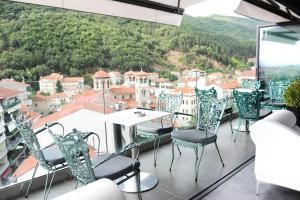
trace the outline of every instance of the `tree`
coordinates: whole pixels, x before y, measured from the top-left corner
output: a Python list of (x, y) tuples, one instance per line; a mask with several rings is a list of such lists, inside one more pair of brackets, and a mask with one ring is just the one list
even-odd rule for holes
[(59, 93), (63, 92), (63, 89), (60, 81), (59, 79), (56, 83), (56, 92)]

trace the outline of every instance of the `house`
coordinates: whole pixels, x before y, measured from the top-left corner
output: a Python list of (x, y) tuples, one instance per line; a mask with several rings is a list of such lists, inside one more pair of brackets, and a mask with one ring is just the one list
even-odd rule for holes
[(232, 80), (218, 79), (220, 80), (215, 80), (207, 82), (206, 90), (207, 89), (209, 89), (213, 87), (217, 92), (217, 96), (219, 99), (228, 97), (232, 97), (233, 94), (232, 93), (235, 88), (239, 87), (239, 84), (237, 80)]
[(33, 111), (39, 113), (44, 116), (54, 112), (58, 110), (65, 104), (72, 102), (73, 100), (72, 96), (65, 93), (56, 93), (49, 96), (44, 96), (40, 93), (38, 93), (32, 98), (33, 106), (32, 104)]
[(111, 71), (113, 72), (109, 72), (108, 75), (109, 76), (111, 85), (118, 85), (122, 83), (123, 81), (122, 74), (118, 71)]
[(39, 85), (40, 89), (41, 92), (46, 93), (53, 94), (57, 92), (57, 85), (59, 81), (61, 85), (63, 92), (67, 93), (68, 94), (73, 94), (71, 95), (77, 94), (83, 91), (84, 85), (84, 79), (81, 77), (65, 77), (62, 75), (58, 73), (53, 73), (49, 75), (44, 77), (40, 77)]
[(240, 71), (236, 71), (235, 74), (237, 78), (238, 83), (240, 83), (244, 80), (255, 80), (257, 79), (256, 74), (256, 68), (254, 67), (249, 70)]
[(93, 76), (92, 75), (93, 81), (94, 90), (99, 91), (105, 89), (109, 89), (110, 87), (110, 78), (107, 72), (100, 70), (101, 71), (97, 71)]
[(82, 92), (84, 87), (84, 78), (82, 77), (64, 77), (66, 78), (63, 78), (61, 85), (62, 83), (63, 92), (67, 94), (73, 95), (78, 94)]
[[(180, 87), (169, 92), (173, 94), (177, 94), (181, 93), (183, 94), (182, 101), (181, 106), (180, 104), (179, 112), (194, 115), (195, 117), (196, 113), (196, 98), (195, 89), (191, 87), (185, 86), (187, 87)], [(178, 118), (180, 120), (176, 120), (176, 123), (181, 126), (187, 125), (191, 122), (192, 118), (193, 117), (179, 115)]]
[(207, 80), (210, 81), (218, 79), (220, 79), (224, 78), (224, 74), (220, 72), (217, 72), (213, 73), (207, 75)]
[(41, 92), (52, 94), (56, 93), (57, 86), (57, 82), (59, 81), (62, 82), (63, 78), (63, 76), (58, 73), (53, 73), (49, 75), (44, 77), (40, 77), (39, 84), (39, 88)]
[(24, 82), (20, 82), (16, 81), (13, 79), (2, 79), (0, 82), (0, 87), (4, 88), (9, 89), (15, 90), (21, 92), (18, 95), (19, 99), (21, 100), (22, 104), (29, 105), (31, 105), (31, 100), (28, 98), (30, 94), (30, 84), (28, 84)]

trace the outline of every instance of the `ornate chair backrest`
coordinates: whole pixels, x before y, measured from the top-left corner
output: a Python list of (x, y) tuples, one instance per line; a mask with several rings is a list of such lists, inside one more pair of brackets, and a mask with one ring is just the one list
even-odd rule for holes
[(209, 95), (207, 99), (204, 96), (204, 100), (200, 102), (198, 100), (198, 113), (197, 120), (198, 118), (197, 125), (197, 129), (204, 130), (208, 130), (206, 131), (210, 133), (217, 134), (218, 129), (225, 109), (227, 105), (227, 100), (223, 99), (217, 100), (219, 99), (215, 98), (211, 99)]
[(37, 138), (35, 133), (33, 131), (28, 125), (23, 124), (18, 126), (18, 129), (23, 140), (26, 146), (27, 146), (31, 153), (36, 159), (40, 166), (45, 167), (43, 168), (49, 169), (50, 166), (47, 163), (44, 156)]
[(174, 95), (175, 94), (170, 94), (162, 93), (159, 95), (158, 102), (158, 109), (159, 111), (163, 111), (171, 113), (174, 113), (178, 111), (180, 106), (182, 102), (183, 95), (182, 93)]
[(238, 107), (240, 117), (244, 118), (245, 119), (254, 120), (259, 119), (260, 106), (260, 102), (262, 97), (262, 93), (257, 90), (250, 93), (251, 92), (241, 92), (237, 90), (234, 90), (233, 92), (237, 107)]
[(95, 176), (94, 172), (92, 168), (92, 164), (88, 153), (88, 146), (85, 141), (81, 133), (74, 129), (72, 132), (63, 137), (58, 135), (52, 135), (54, 138), (55, 143), (58, 145), (62, 153), (70, 168), (72, 173), (77, 180), (84, 184), (87, 184), (92, 182), (95, 180)]
[(283, 80), (279, 81), (270, 81), (268, 85), (268, 90), (269, 96), (271, 101), (276, 102), (283, 102), (284, 100), (283, 96), (285, 91), (290, 84), (292, 82), (289, 80)]
[(201, 90), (197, 88), (195, 88), (196, 98), (199, 103), (200, 100), (200, 102), (204, 100), (213, 99), (217, 98), (217, 93), (215, 89), (214, 88), (213, 86), (212, 88), (211, 88), (207, 90)]
[(260, 89), (261, 85), (261, 82), (260, 81), (252, 80), (242, 80), (241, 84), (241, 88), (256, 90)]

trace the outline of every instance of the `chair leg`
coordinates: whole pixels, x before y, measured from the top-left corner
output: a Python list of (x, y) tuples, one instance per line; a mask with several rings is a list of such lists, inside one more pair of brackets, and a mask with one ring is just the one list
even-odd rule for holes
[(197, 182), (198, 175), (200, 164), (201, 161), (203, 156), (204, 150), (204, 146), (202, 146), (202, 151), (199, 159), (197, 165), (195, 177), (195, 182)]
[(50, 171), (48, 170), (47, 174), (44, 188), (44, 192), (43, 199), (46, 200), (46, 192), (47, 194), (46, 190), (47, 192), (47, 187), (49, 175)]
[(138, 198), (140, 200), (142, 200), (141, 191), (141, 186), (140, 182), (141, 184), (140, 179), (140, 173), (139, 169), (136, 173), (135, 178), (136, 176), (136, 181), (137, 185), (136, 183), (137, 188), (137, 192)]
[(56, 168), (53, 172), (53, 174), (50, 182), (47, 190), (46, 195), (44, 199), (47, 200), (51, 187), (56, 173)]
[(224, 168), (224, 166), (225, 166), (220, 153), (217, 143), (215, 141), (215, 146), (217, 150), (219, 157)]
[(176, 145), (179, 153), (181, 156), (182, 153), (178, 145)]
[(38, 163), (37, 163), (34, 170), (32, 177), (26, 191), (25, 197), (28, 198), (28, 194), (32, 184), (32, 182), (36, 173), (38, 167)]
[(156, 148), (155, 150), (154, 148), (154, 165), (156, 168), (156, 163), (157, 159), (158, 151), (160, 143), (160, 138), (158, 135), (156, 138), (157, 143)]
[(233, 135), (233, 131), (232, 120), (232, 111), (230, 114), (230, 122), (231, 132)]
[(235, 143), (237, 138), (237, 137), (239, 133), (242, 120), (243, 119), (239, 118), (238, 127), (236, 131), (236, 135), (234, 141)]
[(169, 171), (171, 171), (174, 159), (174, 144), (172, 141), (172, 158), (170, 167)]
[(76, 184), (74, 189), (76, 190), (78, 186), (78, 182), (80, 181), (76, 180)]

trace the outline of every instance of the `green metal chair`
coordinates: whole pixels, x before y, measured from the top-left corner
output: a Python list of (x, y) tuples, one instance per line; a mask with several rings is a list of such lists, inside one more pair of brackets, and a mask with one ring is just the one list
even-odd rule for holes
[(245, 126), (245, 131), (249, 133), (249, 121), (255, 121), (263, 118), (267, 116), (272, 113), (272, 111), (265, 109), (261, 109), (261, 105), (260, 104), (262, 96), (261, 92), (257, 90), (256, 90), (252, 92), (242, 92), (234, 89), (233, 93), (239, 112), (239, 119), (238, 126), (236, 131), (236, 135), (234, 141), (235, 142), (237, 138), (238, 133), (241, 131), (241, 125), (244, 120)]
[[(217, 99), (217, 93), (213, 86), (212, 88), (211, 88), (207, 90), (201, 90), (197, 88), (195, 88), (196, 97), (197, 101), (201, 101), (201, 99), (206, 98), (206, 99), (208, 98), (213, 99)], [(232, 97), (228, 97), (227, 100), (228, 101), (227, 103), (227, 107), (225, 109), (224, 113), (227, 114), (229, 113), (230, 119), (230, 123), (231, 133), (233, 134), (232, 118), (233, 112), (233, 102)], [(232, 102), (230, 103), (229, 104), (228, 102)]]
[[(26, 124), (22, 124), (18, 126), (18, 129), (22, 137), (25, 144), (28, 148), (33, 156), (36, 158), (37, 162), (36, 166), (35, 166), (33, 174), (26, 191), (25, 197), (27, 198), (30, 189), (38, 167), (40, 166), (48, 171), (44, 188), (44, 195), (43, 200), (47, 199), (55, 174), (56, 170), (65, 167), (66, 163), (65, 159), (57, 145), (53, 145), (43, 149), (41, 149), (39, 142), (36, 135), (46, 130), (46, 128), (43, 128), (36, 132), (32, 132), (34, 131)], [(48, 182), (49, 176), (51, 172), (53, 173), (49, 184), (48, 186)], [(63, 129), (62, 134), (64, 134), (64, 130)], [(56, 125), (58, 124), (54, 124), (52, 126)]]
[(69, 166), (71, 171), (75, 178), (77, 182), (76, 187), (78, 183), (80, 183), (85, 185), (102, 178), (107, 178), (113, 180), (123, 177), (126, 177), (116, 184), (120, 184), (134, 176), (136, 177), (138, 196), (139, 199), (141, 199), (140, 188), (140, 172), (139, 168), (140, 164), (138, 160), (138, 152), (135, 159), (127, 157), (120, 155), (137, 147), (134, 143), (130, 144), (123, 148), (119, 151), (117, 153), (96, 155), (96, 157), (91, 160), (88, 153), (88, 146), (85, 140), (84, 136), (87, 133), (80, 132), (73, 128), (73, 131), (65, 136), (56, 135), (52, 134), (56, 144), (58, 145), (63, 155)]
[(264, 105), (264, 107), (268, 107), (272, 109), (273, 110), (284, 109), (285, 107), (284, 99), (283, 96), (285, 91), (290, 84), (291, 82), (291, 80), (279, 80), (277, 81), (270, 81), (268, 84), (268, 91), (269, 101), (267, 101)]
[[(203, 97), (201, 101), (197, 101), (198, 110), (197, 119), (197, 125), (195, 129), (178, 130), (171, 132), (172, 144), (172, 158), (171, 162), (170, 171), (171, 171), (174, 159), (174, 144), (181, 146), (194, 149), (196, 157), (195, 166), (195, 181), (197, 182), (200, 163), (202, 158), (205, 146), (214, 143), (216, 147), (219, 156), (222, 164), (224, 167), (224, 163), (221, 156), (216, 142), (217, 140), (217, 133), (224, 111), (226, 107), (227, 101), (223, 99), (219, 100), (215, 98), (212, 99), (208, 96), (207, 98)], [(184, 115), (193, 116), (188, 114), (182, 113), (176, 113), (179, 115)], [(202, 149), (201, 153), (199, 159), (199, 149)]]
[[(175, 114), (178, 111), (182, 101), (183, 94), (177, 94), (175, 95), (171, 94), (161, 93), (158, 98), (158, 111), (162, 111), (171, 113), (171, 115), (170, 116), (160, 120), (160, 122), (148, 122), (138, 125), (137, 126), (137, 136), (135, 142), (135, 143), (140, 144), (150, 141), (154, 141), (154, 166), (156, 166), (157, 156), (161, 138), (169, 134), (174, 130), (174, 126)], [(180, 150), (178, 147), (178, 151), (180, 152)]]
[(247, 89), (256, 90), (260, 89), (261, 85), (261, 82), (260, 81), (252, 80), (242, 80), (241, 84), (241, 88)]

